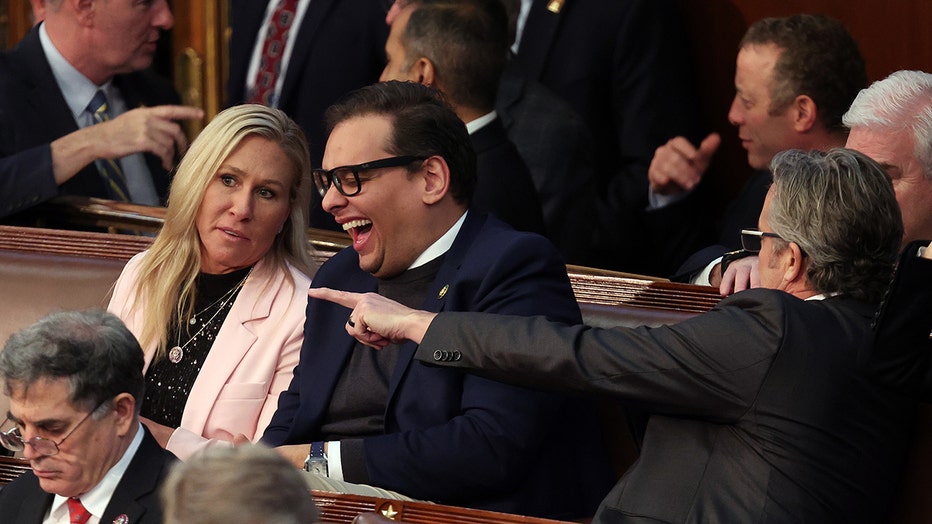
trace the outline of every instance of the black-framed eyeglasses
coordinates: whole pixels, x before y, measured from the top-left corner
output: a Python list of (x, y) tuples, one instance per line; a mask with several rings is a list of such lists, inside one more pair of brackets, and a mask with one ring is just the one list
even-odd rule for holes
[(769, 232), (765, 232), (754, 229), (743, 229), (741, 232), (741, 241), (743, 249), (747, 251), (757, 253), (761, 251), (762, 247), (762, 239), (766, 237), (779, 239), (783, 240), (781, 236), (775, 233)]
[[(23, 440), (20, 430), (15, 426), (11, 429), (4, 432), (0, 432), (0, 443), (5, 448), (11, 451), (18, 452), (23, 451), (27, 444), (33, 447), (36, 453), (47, 456), (53, 456), (59, 453), (59, 446), (69, 437), (98, 409), (110, 399), (108, 399), (99, 403), (90, 411), (62, 438), (57, 442), (40, 436), (36, 436), (26, 441)], [(9, 421), (9, 417), (3, 422), (3, 426)]]
[(424, 160), (428, 157), (416, 156), (396, 156), (355, 165), (341, 166), (329, 170), (319, 169), (312, 169), (312, 178), (321, 197), (325, 196), (331, 185), (335, 185), (338, 191), (345, 196), (354, 196), (360, 192), (362, 183), (360, 176), (361, 172), (384, 168), (405, 166), (414, 162)]

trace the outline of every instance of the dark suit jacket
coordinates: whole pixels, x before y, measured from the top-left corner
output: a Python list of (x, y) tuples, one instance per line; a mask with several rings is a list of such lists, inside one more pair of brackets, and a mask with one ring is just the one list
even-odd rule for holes
[[(162, 524), (163, 517), (158, 490), (176, 459), (174, 455), (163, 449), (146, 429), (142, 428), (144, 434), (142, 442), (113, 494), (101, 519), (100, 523), (110, 523), (120, 515), (127, 515), (129, 524)], [(54, 495), (42, 491), (34, 474), (30, 471), (0, 491), (0, 516), (4, 522), (23, 524), (40, 524), (53, 501)]]
[(631, 244), (624, 231), (639, 227), (637, 223), (630, 225), (632, 214), (645, 208), (647, 203), (647, 170), (656, 148), (675, 136), (682, 135), (698, 142), (698, 102), (689, 47), (676, 0), (616, 0), (605, 2), (589, 0), (566, 0), (557, 14), (549, 11), (547, 0), (534, 0), (524, 28), (516, 58), (508, 67), (521, 67), (530, 79), (537, 80), (569, 103), (587, 123), (594, 139), (596, 186), (592, 208), (599, 207), (596, 226), (604, 233), (597, 241), (599, 266), (642, 271), (645, 264), (639, 260), (625, 260), (642, 248)]
[[(741, 249), (740, 233), (742, 229), (756, 229), (766, 195), (773, 180), (768, 170), (756, 170), (737, 196), (729, 204), (717, 226), (718, 243), (701, 249), (686, 258), (670, 278), (675, 281), (688, 282), (714, 260), (729, 251)], [(687, 201), (676, 203), (660, 210), (673, 216), (680, 216), (684, 220), (690, 215), (696, 216), (697, 211), (694, 206), (689, 208), (691, 201)], [(669, 228), (671, 232), (675, 230), (671, 224)]]
[(927, 402), (932, 401), (932, 317), (932, 261), (917, 256), (919, 246), (928, 246), (929, 241), (911, 242), (903, 252), (893, 280), (874, 321), (873, 345), (864, 347), (862, 362), (866, 369), (881, 383)]
[(639, 459), (604, 501), (594, 522), (886, 522), (908, 447), (913, 403), (871, 382), (857, 370), (857, 350), (868, 341), (872, 306), (841, 296), (820, 301), (804, 301), (778, 290), (754, 289), (725, 298), (713, 311), (672, 326), (611, 330), (553, 324), (541, 318), (502, 317), (469, 313), (441, 313), (432, 323), (415, 356), (425, 362), (434, 362), (433, 351), (442, 348), (459, 361), (438, 363), (445, 367), (476, 369), (482, 376), (588, 394), (605, 395), (650, 414)]
[[(591, 415), (586, 406), (563, 398), (501, 384), (456, 371), (435, 368), (413, 361), (415, 343), (403, 344), (389, 386), (389, 399), (384, 412), (385, 434), (362, 439), (368, 478), (346, 477), (347, 481), (368, 483), (418, 498), (444, 503), (523, 514), (565, 516), (592, 513), (592, 499), (603, 495), (610, 485), (608, 464)], [(422, 307), (431, 311), (488, 311), (521, 315), (544, 314), (557, 321), (576, 323), (581, 320), (563, 264), (548, 241), (536, 235), (518, 233), (496, 219), (471, 211), (443, 263)], [(323, 440), (320, 430), (331, 396), (356, 342), (344, 331), (349, 309), (326, 302), (309, 300), (304, 345), (291, 387), (280, 396), (279, 407), (261, 440), (274, 446)], [(347, 248), (322, 265), (311, 285), (360, 292), (375, 292), (377, 280), (359, 269), (357, 253)]]
[[(377, 81), (385, 64), (384, 46), (389, 30), (385, 23), (386, 3), (380, 0), (312, 0), (304, 16), (284, 78), (279, 107), (298, 123), (307, 135), (313, 165), (319, 166), (324, 152), (327, 136), (324, 125), (324, 111), (349, 92)], [(247, 71), (255, 44), (263, 35), (259, 35), (268, 1), (244, 0), (230, 0), (230, 20), (232, 35), (230, 42), (230, 70), (228, 86), (229, 105), (235, 105), (244, 102)], [(319, 196), (313, 191), (311, 226), (339, 230), (332, 216), (322, 211)]]
[[(56, 139), (75, 131), (78, 127), (53, 75), (40, 43), (37, 25), (14, 49), (0, 55), (0, 218), (16, 213), (59, 195), (76, 195), (109, 198), (103, 181), (95, 165), (91, 163), (59, 187), (54, 183), (50, 143)], [(113, 81), (121, 93), (128, 108), (180, 103), (180, 99), (168, 81), (145, 71), (116, 76)], [(157, 191), (163, 201), (167, 198), (169, 178), (157, 157), (148, 153), (145, 157)], [(24, 215), (9, 219), (15, 223), (28, 223), (33, 219)]]
[(519, 231), (527, 231), (543, 234), (545, 229), (540, 201), (529, 171), (514, 145), (509, 140), (499, 119), (495, 119), (469, 136), (477, 158), (477, 182), (471, 207), (479, 211), (493, 214)]
[(529, 80), (517, 67), (506, 68), (500, 80), (496, 103), (496, 110), (502, 125), (529, 170), (541, 202), (546, 233), (569, 263), (591, 265), (587, 255), (593, 242), (586, 233), (590, 228), (590, 200), (595, 187), (593, 164), (592, 137), (585, 122), (567, 103), (538, 82)]

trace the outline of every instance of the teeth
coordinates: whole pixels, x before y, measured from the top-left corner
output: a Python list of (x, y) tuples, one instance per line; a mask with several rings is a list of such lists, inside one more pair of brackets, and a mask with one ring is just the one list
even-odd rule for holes
[(240, 237), (236, 233), (230, 230), (224, 230), (225, 233), (231, 236)]
[(372, 223), (370, 220), (358, 219), (360, 220), (354, 220), (347, 222), (342, 225), (344, 231), (348, 231), (351, 229), (368, 225)]

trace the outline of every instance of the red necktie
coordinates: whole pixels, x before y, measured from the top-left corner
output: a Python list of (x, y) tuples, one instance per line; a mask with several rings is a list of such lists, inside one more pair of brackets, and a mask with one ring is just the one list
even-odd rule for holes
[(91, 516), (90, 512), (84, 507), (78, 498), (67, 498), (67, 505), (69, 510), (70, 520), (70, 524), (86, 524)]
[(298, 0), (280, 0), (269, 21), (266, 37), (263, 44), (259, 66), (252, 91), (248, 101), (252, 103), (271, 105), (277, 81), (281, 68), (282, 59), (288, 34), (293, 21)]

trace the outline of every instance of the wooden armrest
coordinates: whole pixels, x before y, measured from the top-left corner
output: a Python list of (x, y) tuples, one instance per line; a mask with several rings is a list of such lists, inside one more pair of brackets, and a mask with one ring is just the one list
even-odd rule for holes
[(28, 461), (6, 456), (0, 456), (0, 486), (8, 484), (16, 479), (31, 468)]
[[(532, 517), (423, 502), (401, 501), (358, 495), (318, 491), (314, 490), (313, 495), (320, 512), (321, 522), (352, 523), (356, 517), (362, 514), (375, 513), (393, 521), (402, 522), (432, 524), (457, 524), (461, 523), (488, 524), (498, 523), (507, 524), (566, 524), (566, 522)], [(378, 520), (366, 520), (362, 522), (383, 522)]]

